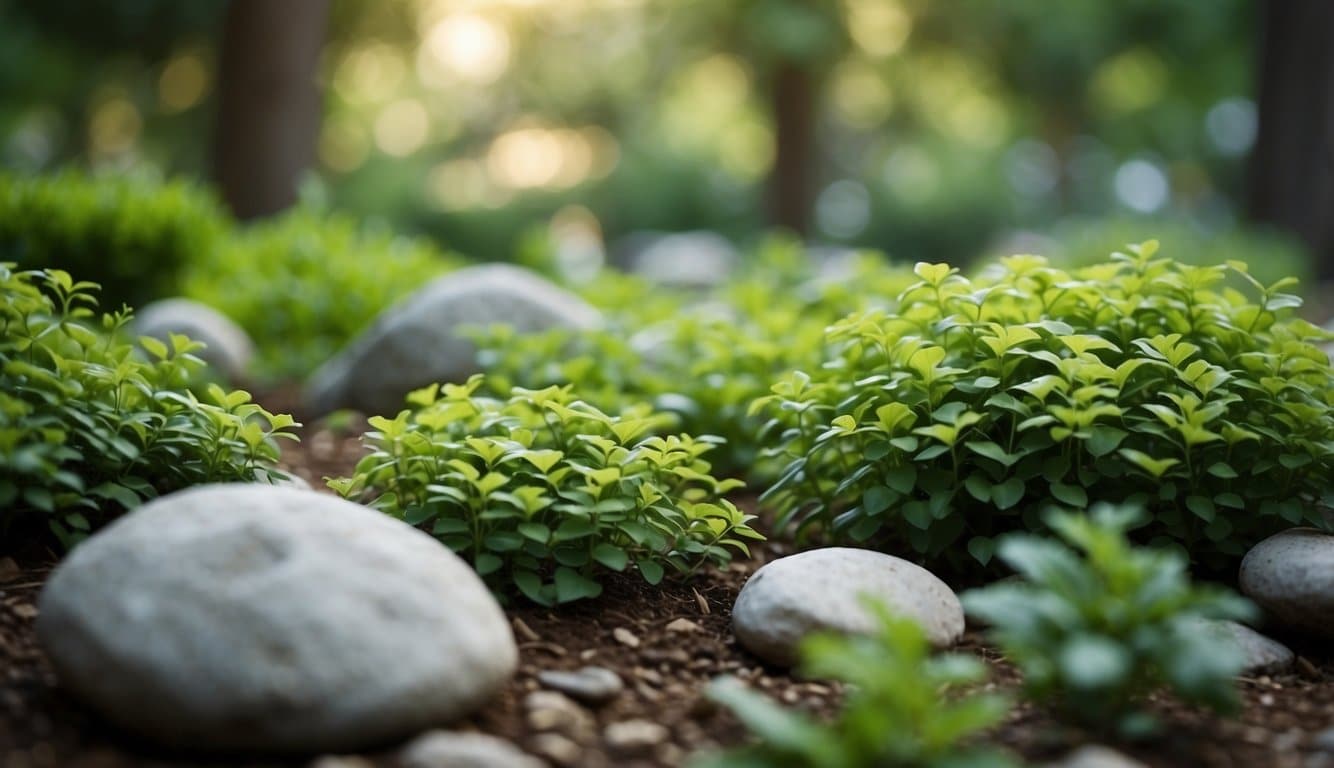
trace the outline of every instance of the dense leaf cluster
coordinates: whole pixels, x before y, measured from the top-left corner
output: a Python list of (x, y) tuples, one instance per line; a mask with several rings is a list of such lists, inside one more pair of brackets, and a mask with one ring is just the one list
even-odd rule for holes
[(1186, 561), (1177, 551), (1131, 547), (1125, 534), (1140, 515), (1140, 510), (1099, 505), (1090, 514), (1051, 513), (1046, 520), (1067, 545), (1029, 534), (1012, 534), (1002, 538), (997, 554), (1023, 578), (1021, 582), (1002, 582), (962, 596), (969, 614), (991, 624), (991, 639), (1021, 668), (1026, 692), (1032, 699), (1051, 706), (1054, 715), (1093, 729), (1132, 735), (1146, 731), (1153, 723), (1144, 709), (1146, 696), (1165, 687), (1185, 701), (1227, 711), (1239, 705), (1232, 679), (1241, 671), (1243, 656), (1229, 638), (1209, 625), (1206, 620), (1248, 618), (1254, 610), (1248, 602), (1222, 589), (1191, 586)]
[(92, 177), (78, 172), (68, 171), (47, 176), (27, 177), (0, 173), (0, 261), (14, 262), (23, 268), (58, 268), (100, 285), (105, 298), (112, 306), (136, 306), (177, 293), (185, 266), (210, 254), (231, 224), (214, 198), (197, 185), (179, 181), (163, 183), (149, 178), (129, 176)]
[(932, 657), (922, 630), (911, 620), (892, 616), (883, 606), (871, 602), (879, 621), (875, 633), (863, 636), (815, 635), (803, 641), (801, 673), (816, 679), (833, 679), (851, 684), (842, 709), (828, 724), (780, 707), (767, 697), (729, 678), (714, 682), (708, 695), (731, 709), (757, 740), (749, 746), (696, 761), (695, 768), (877, 768), (884, 765), (905, 768), (945, 768), (952, 766), (999, 768), (1016, 764), (998, 752), (970, 744), (972, 739), (1004, 718), (1009, 703), (998, 696), (967, 691), (986, 677), (985, 664), (976, 657), (950, 654)]
[(430, 531), (472, 564), (501, 593), (517, 590), (535, 602), (550, 605), (599, 595), (599, 573), (635, 567), (648, 583), (658, 584), (667, 568), (689, 574), (707, 562), (726, 563), (734, 551), (747, 552), (743, 539), (763, 538), (748, 526), (752, 519), (720, 496), (741, 483), (715, 480), (704, 457), (715, 441), (687, 436), (646, 437), (661, 421), (646, 408), (612, 417), (575, 398), (568, 386), (533, 390), (515, 388), (505, 400), (480, 395), (483, 377), (477, 375), (463, 385), (433, 385), (409, 395), (411, 408), (392, 418), (374, 417), (364, 440), (373, 451), (358, 464), (354, 477), (329, 481), (334, 490)]
[[(1156, 257), (1153, 241), (1103, 263), (1068, 273), (1032, 256), (1005, 257), (972, 281), (945, 265), (917, 265), (918, 281), (899, 294), (894, 309), (853, 314), (829, 328), (834, 352), (818, 370), (793, 372), (755, 405), (783, 435), (777, 450), (789, 463), (764, 500), (779, 511), (778, 525), (820, 529), (836, 539), (903, 541), (922, 557), (963, 566), (964, 552), (983, 565), (990, 560), (998, 533), (1040, 527), (1040, 511), (1054, 503), (1083, 508), (1092, 500), (1136, 503), (1151, 512), (1142, 536), (1179, 545), (1207, 568), (1228, 568), (1254, 543), (1284, 527), (1304, 523), (1322, 526), (1334, 453), (1334, 372), (1316, 344), (1330, 335), (1291, 314), (1301, 299), (1283, 292), (1291, 280), (1266, 286), (1250, 278), (1243, 264), (1195, 267)], [(1249, 282), (1253, 298), (1223, 283), (1230, 273)]]
[(0, 264), (0, 531), (35, 516), (42, 518), (65, 546), (71, 545), (103, 522), (159, 494), (204, 482), (245, 481), (269, 476), (279, 453), (273, 438), (291, 437), (292, 417), (267, 413), (242, 391), (227, 392), (214, 385), (207, 387), (208, 402), (201, 402), (191, 390), (204, 363), (189, 353), (201, 347), (183, 336), (172, 336), (169, 345), (153, 338), (139, 339), (151, 359), (145, 360), (119, 334), (131, 317), (128, 311), (97, 316), (92, 283), (74, 282), (68, 273), (59, 270), (17, 271), (9, 264)]

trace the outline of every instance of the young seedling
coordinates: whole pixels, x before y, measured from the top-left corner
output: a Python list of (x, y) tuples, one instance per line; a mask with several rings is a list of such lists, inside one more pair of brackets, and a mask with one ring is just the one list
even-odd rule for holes
[(1144, 518), (1137, 508), (1098, 505), (1089, 513), (1051, 512), (1045, 519), (1064, 543), (1024, 533), (1002, 537), (996, 554), (1023, 579), (965, 593), (962, 599), (969, 615), (990, 625), (990, 637), (1023, 673), (1026, 695), (1047, 707), (1056, 716), (1094, 731), (1132, 737), (1152, 731), (1154, 723), (1145, 705), (1148, 695), (1163, 688), (1186, 702), (1228, 713), (1239, 706), (1234, 681), (1244, 662), (1239, 650), (1201, 627), (1201, 620), (1250, 618), (1254, 609), (1247, 601), (1224, 589), (1192, 585), (1186, 572), (1187, 560), (1176, 550), (1132, 547), (1125, 532)]

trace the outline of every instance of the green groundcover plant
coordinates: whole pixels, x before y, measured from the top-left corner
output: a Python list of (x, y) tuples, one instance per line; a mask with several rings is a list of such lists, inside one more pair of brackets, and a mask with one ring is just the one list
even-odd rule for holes
[(379, 313), (435, 277), (463, 263), (460, 258), (443, 253), (425, 241), (407, 239), (375, 228), (364, 228), (351, 218), (300, 208), (273, 221), (256, 224), (237, 232), (206, 257), (193, 261), (184, 279), (184, 294), (221, 311), (245, 329), (256, 343), (258, 376), (268, 380), (304, 378), (368, 326)]
[(135, 307), (177, 292), (187, 264), (207, 257), (230, 230), (230, 220), (213, 196), (197, 185), (182, 181), (163, 181), (143, 176), (93, 176), (73, 170), (46, 176), (23, 176), (0, 173), (0, 261), (14, 262), (22, 268), (58, 268), (100, 285), (104, 299), (114, 307), (126, 302)]
[(1150, 731), (1153, 721), (1144, 708), (1147, 695), (1165, 688), (1185, 702), (1233, 712), (1239, 704), (1233, 681), (1242, 668), (1242, 654), (1222, 633), (1210, 631), (1204, 619), (1249, 619), (1255, 610), (1247, 601), (1224, 589), (1191, 585), (1186, 560), (1178, 551), (1131, 547), (1125, 531), (1143, 518), (1138, 508), (1098, 505), (1088, 515), (1053, 511), (1045, 519), (1066, 544), (1030, 534), (1011, 534), (1002, 539), (997, 554), (1023, 578), (1021, 582), (1004, 582), (962, 595), (968, 614), (991, 625), (990, 637), (1022, 671), (1027, 696), (1049, 706), (1055, 716), (1092, 729), (1134, 735)]
[(128, 309), (98, 316), (93, 283), (76, 282), (61, 270), (17, 271), (12, 264), (0, 264), (0, 533), (34, 517), (44, 522), (65, 546), (71, 546), (101, 524), (159, 494), (204, 482), (246, 481), (261, 477), (282, 477), (273, 467), (279, 455), (275, 438), (296, 438), (287, 430), (295, 425), (290, 415), (272, 415), (250, 401), (248, 393), (207, 386), (207, 402), (201, 402), (193, 392), (204, 364), (190, 353), (202, 347), (182, 336), (173, 336), (168, 344), (146, 337), (139, 340), (149, 359), (144, 359), (120, 335), (131, 317)]
[(986, 678), (985, 664), (975, 657), (956, 654), (933, 656), (921, 629), (910, 620), (894, 617), (879, 603), (868, 603), (880, 619), (876, 633), (864, 636), (815, 635), (802, 642), (802, 674), (815, 678), (840, 680), (850, 685), (842, 709), (827, 723), (781, 707), (763, 694), (751, 690), (735, 679), (725, 678), (712, 684), (708, 696), (729, 708), (755, 737), (753, 744), (725, 753), (698, 758), (692, 768), (993, 768), (1017, 765), (1000, 752), (975, 745), (976, 737), (1002, 720), (1010, 706), (1003, 697), (968, 690)]
[(514, 389), (505, 400), (484, 396), (484, 377), (478, 375), (462, 385), (432, 385), (409, 395), (410, 408), (393, 418), (373, 417), (365, 441), (373, 451), (358, 464), (354, 477), (331, 480), (330, 486), (346, 497), (361, 500), (411, 524), (425, 527), (466, 560), (502, 595), (515, 589), (537, 603), (551, 605), (599, 595), (599, 574), (634, 567), (651, 585), (659, 582), (668, 568), (687, 575), (707, 562), (726, 563), (734, 551), (748, 552), (744, 540), (764, 538), (748, 526), (752, 519), (720, 496), (740, 482), (714, 479), (703, 456), (715, 445), (714, 440), (683, 435), (647, 437), (661, 418), (644, 407), (612, 417), (575, 398), (568, 386), (538, 390)]
[(702, 298), (651, 286), (638, 277), (605, 271), (576, 290), (608, 315), (607, 327), (594, 331), (555, 330), (522, 336), (502, 327), (475, 333), (489, 382), (502, 394), (512, 386), (536, 387), (571, 384), (587, 401), (612, 414), (645, 400), (676, 419), (665, 428), (696, 434), (717, 434), (727, 440), (712, 456), (719, 472), (763, 482), (774, 478), (775, 463), (759, 454), (770, 436), (761, 432), (765, 421), (747, 412), (750, 402), (766, 394), (775, 378), (794, 368), (819, 366), (825, 352), (825, 327), (854, 310), (883, 305), (915, 279), (908, 270), (892, 267), (876, 254), (850, 254), (840, 268), (821, 276), (807, 253), (795, 242), (775, 238), (757, 249), (739, 274)]
[[(925, 559), (967, 568), (990, 562), (999, 533), (1040, 528), (1040, 512), (1053, 503), (1082, 509), (1092, 499), (1141, 504), (1151, 513), (1141, 537), (1180, 546), (1207, 569), (1231, 569), (1249, 546), (1280, 529), (1302, 523), (1325, 526), (1334, 456), (1334, 373), (1318, 344), (1331, 335), (1292, 314), (1300, 299), (1285, 292), (1292, 280), (1264, 285), (1250, 278), (1243, 264), (1194, 267), (1158, 257), (1152, 240), (1106, 262), (1072, 272), (1056, 269), (1037, 256), (1003, 258), (972, 281), (945, 265), (918, 264), (918, 281), (900, 294), (893, 310), (855, 313), (829, 328), (833, 352), (821, 368), (789, 374), (752, 406), (781, 438), (773, 452), (788, 464), (763, 499), (778, 512), (777, 525), (820, 530), (833, 538), (903, 542)], [(1229, 273), (1249, 282), (1250, 296), (1223, 284)]]

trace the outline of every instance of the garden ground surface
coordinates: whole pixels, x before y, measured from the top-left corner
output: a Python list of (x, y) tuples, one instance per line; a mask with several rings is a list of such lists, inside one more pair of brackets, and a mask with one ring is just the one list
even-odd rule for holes
[[(737, 646), (730, 629), (730, 607), (747, 576), (765, 562), (790, 550), (782, 543), (767, 543), (725, 570), (707, 571), (690, 583), (667, 582), (655, 589), (634, 578), (610, 578), (602, 597), (553, 610), (522, 602), (508, 608), (520, 650), (519, 672), (498, 698), (457, 728), (479, 730), (506, 737), (531, 752), (574, 767), (680, 765), (693, 750), (737, 743), (745, 737), (734, 719), (710, 705), (702, 695), (710, 680), (723, 673), (738, 676), (790, 705), (828, 713), (841, 695), (837, 685), (801, 680), (763, 664)], [(57, 556), (50, 551), (37, 550), (0, 553), (0, 768), (159, 766), (300, 766), (309, 761), (236, 758), (223, 761), (159, 752), (109, 728), (60, 689), (32, 634), (36, 597)], [(1155, 703), (1165, 724), (1160, 739), (1140, 746), (1115, 746), (1152, 766), (1334, 768), (1334, 751), (1321, 751), (1314, 736), (1334, 726), (1334, 649), (1296, 646), (1300, 656), (1292, 672), (1244, 679), (1240, 685), (1246, 707), (1237, 719), (1227, 720), (1187, 710), (1165, 702)], [(538, 671), (586, 666), (604, 666), (619, 672), (627, 689), (608, 704), (563, 718), (530, 718), (523, 705), (526, 695), (540, 689)], [(1034, 764), (1049, 761), (1089, 738), (1060, 729), (1049, 717), (1031, 707), (1019, 706), (992, 737)], [(361, 452), (357, 438), (319, 428), (306, 428), (301, 445), (284, 447), (287, 465), (319, 489), (325, 475), (347, 475)], [(995, 686), (1013, 691), (1018, 676), (970, 631), (962, 647), (988, 661)], [(663, 728), (639, 727), (639, 738), (608, 737), (607, 726), (637, 719)], [(341, 766), (394, 765), (392, 749)]]

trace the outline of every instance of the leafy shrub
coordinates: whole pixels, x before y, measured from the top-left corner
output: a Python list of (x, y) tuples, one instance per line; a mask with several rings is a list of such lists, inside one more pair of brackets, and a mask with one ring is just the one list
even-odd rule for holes
[(374, 320), (379, 313), (460, 262), (423, 241), (408, 240), (383, 231), (363, 229), (351, 218), (327, 215), (310, 209), (299, 209), (273, 221), (260, 223), (239, 231), (210, 257), (193, 264), (186, 277), (185, 294), (222, 311), (245, 329), (257, 345), (256, 367), (263, 378), (302, 378), (336, 353)]
[(546, 605), (597, 596), (602, 591), (597, 579), (600, 570), (622, 571), (632, 563), (649, 584), (659, 583), (667, 566), (687, 575), (707, 562), (727, 563), (733, 550), (747, 552), (744, 538), (763, 538), (747, 525), (752, 518), (719, 496), (740, 483), (713, 479), (703, 455), (713, 447), (713, 441), (682, 436), (641, 438), (660, 418), (643, 407), (612, 417), (574, 398), (569, 388), (516, 389), (504, 400), (477, 395), (485, 380), (479, 374), (463, 385), (432, 385), (408, 396), (413, 409), (400, 412), (395, 418), (373, 417), (365, 441), (374, 450), (358, 464), (354, 477), (330, 481), (330, 486), (346, 497), (360, 499), (411, 524), (425, 526), (503, 593), (514, 587), (531, 600)]
[(694, 434), (717, 434), (726, 440), (714, 458), (720, 473), (771, 480), (775, 467), (760, 456), (764, 421), (748, 412), (749, 402), (766, 394), (775, 377), (794, 368), (819, 365), (824, 353), (824, 327), (853, 310), (884, 304), (914, 280), (908, 271), (887, 267), (882, 258), (868, 254), (849, 259), (843, 272), (823, 278), (813, 269), (807, 254), (794, 243), (775, 239), (758, 250), (749, 267), (701, 303), (691, 304), (686, 297), (653, 287), (634, 277), (606, 271), (579, 291), (610, 315), (607, 327), (597, 331), (558, 330), (522, 336), (500, 327), (476, 334), (488, 380), (502, 394), (514, 385), (532, 388), (570, 384), (589, 402), (612, 414), (643, 400), (677, 417), (668, 427)]
[[(1244, 265), (1193, 267), (1154, 257), (1157, 243), (1150, 242), (1073, 274), (1031, 256), (1006, 257), (973, 281), (945, 265), (918, 264), (919, 281), (900, 294), (895, 310), (852, 314), (829, 329), (835, 352), (815, 373), (793, 372), (753, 406), (786, 430), (777, 452), (789, 462), (764, 499), (779, 511), (778, 525), (822, 529), (834, 538), (903, 540), (923, 557), (966, 568), (965, 549), (980, 564), (989, 562), (998, 533), (1040, 527), (1040, 510), (1054, 503), (1083, 508), (1090, 498), (1143, 505), (1152, 513), (1144, 537), (1179, 544), (1208, 568), (1231, 568), (1251, 544), (1299, 521), (1321, 526), (1334, 450), (1334, 375), (1325, 354), (1313, 344), (1330, 335), (1291, 314), (1301, 300), (1282, 291), (1291, 281), (1264, 286), (1248, 277)], [(1252, 282), (1256, 300), (1220, 284), (1230, 272)]]
[(123, 303), (134, 306), (177, 293), (183, 269), (192, 261), (207, 258), (228, 229), (230, 222), (214, 198), (199, 187), (183, 181), (162, 182), (144, 177), (122, 176), (91, 176), (70, 170), (50, 176), (25, 177), (0, 173), (0, 259), (27, 268), (51, 267), (65, 270), (101, 285), (103, 298), (118, 306)]
[(139, 340), (153, 359), (146, 363), (118, 335), (130, 319), (128, 310), (97, 317), (92, 283), (76, 282), (63, 270), (15, 271), (12, 264), (0, 264), (0, 529), (7, 530), (20, 521), (39, 515), (66, 547), (73, 544), (103, 522), (159, 494), (204, 482), (247, 481), (270, 471), (279, 454), (273, 438), (290, 438), (291, 416), (268, 414), (242, 391), (227, 392), (214, 385), (207, 388), (211, 403), (201, 403), (189, 389), (204, 363), (189, 353), (201, 347), (183, 336), (173, 336), (170, 346), (150, 337)]
[(991, 637), (1022, 671), (1027, 695), (1050, 706), (1055, 715), (1088, 727), (1132, 734), (1145, 731), (1152, 719), (1141, 708), (1147, 695), (1165, 686), (1184, 701), (1228, 712), (1239, 704), (1232, 680), (1242, 669), (1241, 651), (1201, 627), (1201, 619), (1242, 619), (1252, 614), (1250, 603), (1223, 589), (1192, 586), (1186, 573), (1187, 561), (1178, 551), (1133, 548), (1124, 533), (1142, 513), (1136, 508), (1099, 505), (1088, 515), (1053, 512), (1046, 517), (1048, 524), (1069, 546), (1028, 534), (1010, 534), (1000, 541), (998, 556), (1023, 576), (1023, 583), (1006, 582), (963, 594), (966, 611), (992, 625)]
[(879, 604), (870, 604), (880, 618), (877, 633), (865, 636), (816, 635), (805, 640), (801, 649), (803, 674), (816, 678), (832, 678), (852, 684), (841, 712), (827, 724), (785, 709), (730, 678), (717, 681), (711, 687), (708, 696), (728, 707), (759, 740), (752, 745), (697, 761), (694, 768), (763, 768), (774, 767), (849, 768), (891, 766), (898, 768), (930, 768), (952, 766), (1009, 766), (1015, 764), (995, 751), (968, 746), (970, 739), (1003, 719), (1009, 704), (999, 696), (958, 692), (958, 688), (980, 682), (985, 676), (984, 663), (975, 657), (959, 655), (930, 656), (930, 648), (918, 624), (893, 616)]

